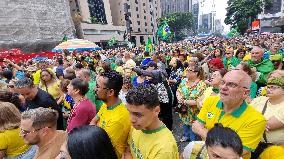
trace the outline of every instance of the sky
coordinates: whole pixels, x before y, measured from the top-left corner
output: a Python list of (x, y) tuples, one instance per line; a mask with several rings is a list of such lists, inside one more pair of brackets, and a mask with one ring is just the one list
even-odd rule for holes
[(226, 12), (227, 2), (229, 0), (199, 0), (200, 4), (200, 9), (199, 11), (201, 15), (210, 13), (214, 10), (213, 7), (213, 2), (215, 3), (215, 7), (216, 15), (215, 19), (221, 19), (222, 24), (224, 27), (224, 31), (222, 32), (226, 33), (229, 32), (230, 28), (230, 26), (226, 25), (224, 22), (226, 16)]
[[(221, 19), (222, 23), (222, 24), (224, 27), (224, 32), (229, 32), (230, 28), (230, 26), (226, 25), (224, 22), (224, 20), (226, 16), (226, 12), (227, 2), (229, 0), (215, 0), (216, 16), (216, 17)], [(212, 1), (214, 0), (210, 0), (208, 1)]]

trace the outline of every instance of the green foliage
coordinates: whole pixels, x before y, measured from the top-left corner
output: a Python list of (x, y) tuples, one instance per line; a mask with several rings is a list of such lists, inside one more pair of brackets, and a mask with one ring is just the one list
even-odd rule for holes
[(252, 21), (256, 19), (258, 14), (262, 12), (263, 8), (267, 8), (271, 7), (272, 3), (272, 0), (228, 0), (228, 7), (226, 8), (227, 12), (225, 20), (225, 24), (230, 25), (234, 28), (237, 28), (237, 31), (241, 33), (242, 34), (244, 34), (248, 28), (249, 19), (250, 17)]
[(97, 18), (93, 16), (90, 18), (92, 24), (97, 24), (98, 22)]
[(165, 15), (165, 16), (158, 19), (159, 24), (159, 28), (163, 21), (166, 21), (168, 24), (170, 29), (173, 34), (169, 37), (169, 41), (171, 41), (174, 36), (176, 40), (182, 40), (184, 37), (188, 36), (182, 31), (187, 30), (192, 30), (193, 28), (193, 20), (194, 20), (193, 16), (191, 12), (182, 13), (176, 12), (178, 13), (173, 13)]

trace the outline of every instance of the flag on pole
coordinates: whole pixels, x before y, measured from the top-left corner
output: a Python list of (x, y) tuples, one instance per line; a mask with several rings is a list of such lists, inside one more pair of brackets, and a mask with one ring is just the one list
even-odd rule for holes
[(233, 27), (227, 35), (229, 38), (233, 38), (234, 37), (239, 36), (239, 35), (238, 31), (234, 28)]
[(67, 34), (65, 34), (61, 42), (64, 42), (68, 40), (68, 39), (66, 35)]
[(149, 52), (150, 53), (154, 52), (153, 51), (153, 45), (152, 41), (150, 37), (148, 37), (147, 43), (145, 47), (145, 51)]
[(117, 39), (116, 41), (115, 37), (111, 38), (107, 43), (108, 43), (108, 46), (112, 46), (116, 44), (117, 43)]
[(163, 41), (167, 41), (168, 39), (171, 34), (170, 28), (167, 22), (165, 21), (164, 20), (158, 29), (156, 35)]

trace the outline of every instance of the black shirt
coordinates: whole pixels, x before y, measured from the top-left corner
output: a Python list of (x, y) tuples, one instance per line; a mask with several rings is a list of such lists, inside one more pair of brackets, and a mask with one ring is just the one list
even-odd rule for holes
[(32, 109), (41, 107), (46, 108), (51, 108), (57, 111), (58, 111), (59, 115), (57, 123), (57, 129), (62, 130), (63, 130), (63, 117), (62, 112), (55, 99), (48, 93), (39, 88), (38, 87), (38, 91), (34, 99), (32, 100), (26, 100), (26, 105), (27, 109)]

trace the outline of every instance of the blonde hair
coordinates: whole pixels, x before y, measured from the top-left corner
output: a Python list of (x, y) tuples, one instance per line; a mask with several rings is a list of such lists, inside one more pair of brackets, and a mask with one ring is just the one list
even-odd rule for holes
[(19, 111), (14, 104), (7, 102), (0, 102), (0, 132), (4, 132), (2, 131), (18, 128), (20, 126), (21, 116), (20, 112)]

